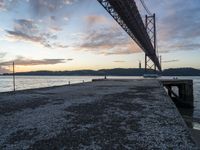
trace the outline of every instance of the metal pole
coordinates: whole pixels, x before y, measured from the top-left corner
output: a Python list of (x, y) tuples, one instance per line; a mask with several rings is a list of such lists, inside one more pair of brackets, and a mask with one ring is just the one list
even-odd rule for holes
[(145, 73), (147, 70), (147, 55), (145, 53)]
[[(148, 34), (148, 17), (149, 16), (145, 15), (145, 27)], [(145, 73), (147, 70), (147, 56), (145, 52)]]
[(15, 93), (15, 63), (13, 61), (13, 90)]
[(154, 71), (156, 74), (156, 65), (154, 63)]
[(147, 23), (148, 17), (149, 16), (145, 15), (145, 24), (146, 32), (148, 27), (148, 21)]
[(155, 14), (153, 14), (153, 19), (154, 33), (154, 47), (156, 54), (157, 52), (157, 41), (156, 28), (156, 21)]
[(162, 56), (160, 54), (160, 64), (162, 70)]
[[(157, 50), (157, 41), (156, 28), (156, 21), (155, 12), (153, 15), (153, 19), (154, 33), (154, 45), (155, 53), (157, 56), (158, 51)], [(154, 69), (156, 73), (156, 66), (154, 63)]]

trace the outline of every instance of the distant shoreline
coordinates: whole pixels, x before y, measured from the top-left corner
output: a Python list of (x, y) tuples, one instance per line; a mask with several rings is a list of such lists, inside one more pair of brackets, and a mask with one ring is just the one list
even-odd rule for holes
[[(149, 70), (145, 71), (145, 69), (141, 68), (142, 69), (134, 68), (113, 68), (115, 69), (111, 69), (93, 70), (84, 70), (66, 71), (42, 71), (24, 72), (19, 72), (15, 73), (15, 75), (20, 76), (142, 76), (145, 74), (150, 74), (154, 73), (158, 74), (162, 76), (200, 76), (200, 71), (199, 69), (189, 68), (176, 68), (166, 69), (161, 72), (152, 70)], [(11, 73), (3, 73), (5, 74), (1, 74), (1, 76), (10, 76), (13, 74)]]
[[(102, 77), (102, 75), (20, 75), (16, 74), (15, 76), (19, 76), (17, 77), (24, 76), (62, 76), (60, 77), (64, 76), (62, 77), (66, 76), (64, 77), (69, 76), (69, 77), (72, 76), (70, 77), (79, 76), (86, 77), (87, 76), (91, 76)], [(180, 77), (200, 77), (200, 75), (189, 75), (191, 76), (186, 75), (160, 75), (163, 77), (170, 77), (171, 76), (171, 77), (175, 76)], [(143, 75), (105, 75), (108, 77), (117, 77), (115, 76), (124, 77), (132, 77), (130, 76), (137, 77), (143, 77)], [(0, 76), (5, 76), (3, 77), (8, 76), (14, 76), (12, 74), (6, 75), (4, 75), (0, 74)]]

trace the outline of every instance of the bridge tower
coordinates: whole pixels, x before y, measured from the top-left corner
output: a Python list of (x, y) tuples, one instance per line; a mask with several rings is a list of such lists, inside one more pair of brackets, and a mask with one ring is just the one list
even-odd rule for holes
[[(128, 34), (146, 54), (145, 59), (145, 68), (154, 68), (156, 71), (156, 68), (161, 71), (161, 68), (159, 60), (156, 54), (156, 34), (155, 13), (153, 16), (148, 10), (147, 12), (149, 16), (146, 16), (146, 23), (144, 23), (141, 16), (136, 4), (135, 0), (97, 0), (107, 11), (116, 21)], [(147, 11), (147, 7), (145, 7), (145, 3), (141, 0), (142, 4)]]
[[(148, 34), (154, 48), (154, 53), (157, 54), (157, 44), (156, 29), (156, 21), (155, 14), (151, 15), (146, 15), (145, 18), (145, 24), (146, 30)], [(145, 53), (145, 72), (148, 69), (154, 69), (156, 72), (156, 67), (155, 63), (151, 61), (150, 57)]]

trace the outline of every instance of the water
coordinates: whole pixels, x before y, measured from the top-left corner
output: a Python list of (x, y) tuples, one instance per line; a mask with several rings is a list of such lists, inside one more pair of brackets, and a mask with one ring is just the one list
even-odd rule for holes
[[(36, 88), (49, 87), (62, 85), (66, 85), (70, 83), (71, 84), (86, 82), (90, 82), (93, 79), (103, 78), (104, 77), (96, 76), (16, 76), (16, 90), (34, 89)], [(12, 76), (0, 76), (0, 92), (4, 92), (13, 91), (13, 80)]]
[[(63, 85), (69, 84), (69, 80), (70, 82), (70, 84), (79, 83), (85, 82), (89, 82), (93, 79), (103, 78), (105, 77), (97, 76), (16, 76), (16, 90), (20, 90), (37, 88), (54, 86)], [(200, 77), (177, 77), (180, 79), (192, 79), (194, 84), (194, 105), (193, 116), (200, 124)], [(13, 89), (13, 83), (12, 76), (0, 76), (0, 92), (5, 92), (14, 90)], [(134, 79), (143, 78), (141, 77), (126, 77), (113, 76), (107, 78), (111, 78), (130, 79)], [(167, 78), (171, 79), (174, 77), (161, 77), (163, 78)], [(198, 125), (195, 121), (195, 126), (197, 127)]]

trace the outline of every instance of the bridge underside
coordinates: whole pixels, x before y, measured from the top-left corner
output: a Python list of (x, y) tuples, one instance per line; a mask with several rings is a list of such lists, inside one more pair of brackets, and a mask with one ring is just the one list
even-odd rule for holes
[(161, 68), (158, 57), (157, 57), (155, 48), (154, 47), (152, 44), (148, 34), (146, 30), (146, 28), (143, 22), (134, 0), (98, 0), (98, 1), (118, 23), (129, 35), (138, 45), (153, 62), (158, 69), (159, 70), (161, 70)]

